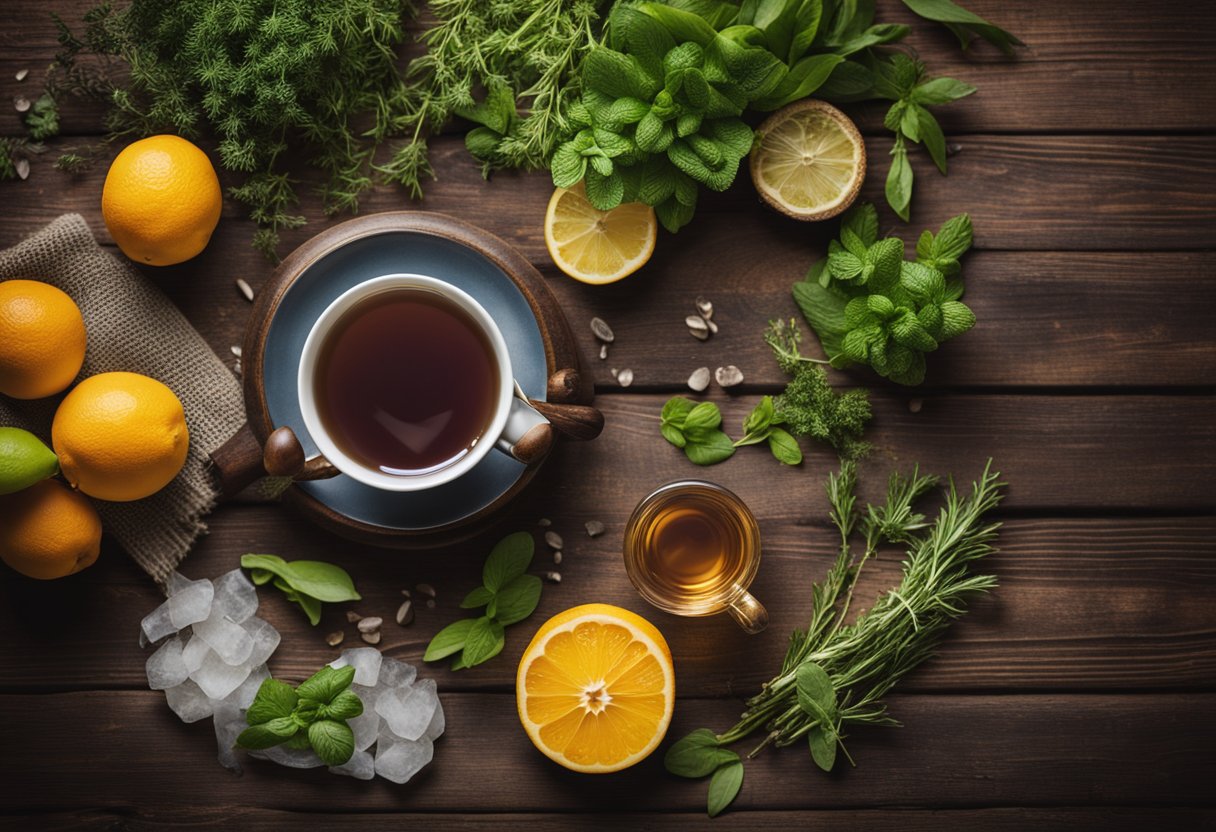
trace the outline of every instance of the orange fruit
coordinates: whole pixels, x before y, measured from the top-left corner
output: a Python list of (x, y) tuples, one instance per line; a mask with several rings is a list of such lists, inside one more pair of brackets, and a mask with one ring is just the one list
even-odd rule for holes
[(125, 372), (111, 372), (90, 377), (81, 382), (64, 398), (55, 415), (52, 426), (52, 443), (64, 476), (73, 487), (92, 497), (112, 501), (130, 501), (149, 496), (167, 485), (182, 468), (188, 452), (189, 436), (182, 404), (173, 391), (160, 382), (143, 375)]
[(22, 491), (0, 497), (0, 558), (12, 568), (29, 577), (46, 580), (58, 578), (75, 573), (93, 564), (99, 555), (102, 526), (96, 511), (86, 498), (54, 480), (44, 480)]
[(604, 284), (619, 280), (631, 274), (647, 262), (653, 253), (657, 236), (657, 220), (653, 208), (642, 203), (624, 203), (608, 211), (602, 211), (594, 207), (586, 197), (583, 183), (571, 189), (556, 188), (547, 207), (544, 230), (547, 248), (555, 264), (566, 274), (583, 283)]
[(193, 258), (205, 248), (219, 220), (222, 206), (222, 193), (216, 172), (206, 154), (191, 142), (173, 135), (157, 135), (130, 144), (118, 154), (107, 173), (102, 196), (102, 214), (108, 230), (123, 253), (134, 261), (156, 266), (172, 265)]
[(671, 654), (665, 639), (653, 625), (633, 612), (607, 604), (586, 604), (561, 612), (543, 624), (525, 651), (518, 668), (516, 689), (519, 718), (530, 739), (542, 753), (570, 770), (588, 773), (604, 773), (622, 770), (646, 758), (662, 741), (670, 722), (675, 700), (674, 671)]
[(80, 371), (86, 351), (86, 331), (80, 310), (71, 298), (60, 289), (40, 281), (17, 279), (0, 282), (0, 393), (18, 399), (34, 399), (54, 395), (67, 388)]

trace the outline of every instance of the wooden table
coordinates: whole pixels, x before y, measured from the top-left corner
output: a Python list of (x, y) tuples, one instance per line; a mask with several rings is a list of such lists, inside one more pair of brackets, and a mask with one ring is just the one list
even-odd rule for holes
[[(919, 22), (911, 41), (934, 72), (975, 82), (979, 94), (939, 112), (955, 152), (945, 179), (917, 152), (913, 223), (903, 227), (884, 210), (883, 225), (910, 238), (962, 210), (973, 215), (977, 248), (963, 264), (978, 328), (932, 356), (926, 385), (907, 391), (859, 371), (833, 378), (873, 390), (875, 452), (862, 468), (865, 494), (876, 496), (892, 466), (974, 477), (991, 455), (1009, 480), (1000, 553), (989, 562), (1002, 585), (953, 629), (942, 651), (889, 698), (903, 729), (857, 730), (849, 746), (858, 766), (820, 774), (803, 748), (767, 751), (749, 763), (741, 796), (715, 829), (1194, 828), (1215, 822), (1216, 730), (1216, 429), (1216, 276), (1211, 265), (1216, 218), (1216, 93), (1210, 63), (1216, 40), (1213, 3), (968, 1), (968, 7), (1011, 28), (1031, 46), (1012, 62), (981, 46), (969, 60), (946, 32)], [(680, 692), (670, 738), (704, 725), (724, 730), (740, 712), (740, 700), (776, 671), (788, 633), (809, 615), (809, 585), (825, 573), (833, 545), (821, 484), (835, 461), (818, 445), (796, 470), (752, 450), (709, 470), (695, 468), (658, 436), (658, 409), (698, 365), (738, 364), (748, 380), (733, 396), (712, 392), (732, 426), (783, 378), (759, 336), (767, 319), (796, 314), (789, 292), (836, 226), (803, 226), (760, 207), (745, 174), (728, 194), (705, 197), (695, 222), (677, 236), (666, 236), (641, 274), (609, 288), (585, 288), (554, 271), (545, 253), (541, 219), (551, 187), (545, 175), (497, 175), (487, 184), (455, 135), (432, 142), (437, 180), (419, 206), (385, 187), (363, 202), (363, 212), (419, 207), (456, 214), (511, 240), (544, 271), (590, 356), (597, 350), (586, 322), (600, 314), (618, 334), (609, 361), (591, 360), (607, 428), (596, 443), (563, 446), (490, 535), (446, 551), (381, 552), (323, 534), (274, 504), (223, 505), (183, 569), (190, 576), (218, 576), (248, 550), (331, 560), (348, 568), (365, 596), (357, 610), (386, 617), (383, 652), (414, 663), (475, 581), (492, 539), (549, 517), (567, 542), (561, 585), (547, 585), (537, 614), (510, 630), (504, 655), (470, 672), (423, 667), (438, 682), (449, 723), (432, 766), (406, 787), (250, 763), (239, 780), (217, 766), (210, 721), (183, 726), (145, 682), (137, 623), (159, 600), (155, 586), (113, 545), (81, 576), (43, 585), (0, 569), (3, 820), (14, 828), (208, 826), (238, 829), (307, 824), (313, 828), (602, 828), (705, 828), (705, 785), (667, 776), (659, 754), (618, 776), (580, 777), (544, 760), (519, 729), (512, 689), (516, 663), (533, 629), (550, 614), (588, 600), (617, 603), (650, 617), (671, 642)], [(754, 589), (773, 614), (768, 632), (748, 638), (727, 618), (680, 620), (647, 607), (628, 584), (619, 561), (623, 523), (637, 500), (666, 479), (705, 475), (739, 492), (760, 519), (766, 556)], [(226, 361), (250, 314), (233, 278), (261, 286), (271, 267), (247, 245), (252, 228), (230, 202), (209, 249), (188, 265), (149, 272)], [(97, 205), (109, 155), (75, 179), (51, 169), (55, 151), (35, 160), (29, 181), (1, 184), (0, 245), (10, 245), (64, 211), (79, 211), (109, 244)], [(0, 25), (0, 101), (30, 91), (55, 46), (43, 2), (9, 2)], [(335, 655), (323, 635), (349, 626), (343, 605), (330, 606), (316, 629), (274, 592), (262, 592), (261, 612), (284, 634), (272, 672), (297, 682)], [(890, 144), (877, 107), (858, 112), (873, 167), (864, 196), (880, 203)], [(390, 622), (402, 590), (425, 580), (438, 588), (438, 604), (404, 629)], [(97, 110), (67, 109), (53, 150), (93, 141), (101, 131)], [(713, 300), (722, 332), (706, 344), (691, 340), (681, 323), (699, 293)], [(898, 552), (888, 552), (868, 570), (859, 597), (871, 597), (898, 579)], [(317, 219), (285, 238), (285, 252), (326, 225)], [(627, 391), (615, 385), (609, 368), (632, 368), (636, 381)], [(881, 19), (913, 21), (898, 3), (883, 0)], [(592, 541), (581, 527), (594, 518), (608, 531)], [(70, 19), (90, 2), (54, 2)], [(12, 112), (0, 118), (5, 133), (20, 131)]]

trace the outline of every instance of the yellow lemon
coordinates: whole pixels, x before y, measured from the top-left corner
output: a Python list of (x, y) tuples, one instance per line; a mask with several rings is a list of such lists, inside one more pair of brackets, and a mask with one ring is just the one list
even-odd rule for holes
[(17, 279), (0, 282), (0, 393), (18, 399), (34, 399), (53, 395), (65, 390), (80, 371), (86, 352), (86, 331), (80, 310), (68, 294), (49, 284), (33, 280)]
[(794, 218), (809, 221), (823, 220), (841, 214), (855, 200), (865, 176), (866, 162), (864, 142), (852, 121), (834, 106), (822, 101), (807, 99), (786, 106), (772, 115), (759, 126), (749, 165), (753, 181), (761, 197), (780, 211)]
[(604, 773), (622, 770), (646, 758), (662, 741), (671, 720), (675, 699), (674, 668), (666, 640), (652, 624), (631, 611), (605, 604), (588, 604), (569, 609), (544, 622), (525, 651), (519, 665), (516, 684), (517, 703), (521, 724), (539, 751), (570, 770), (588, 773)]
[(66, 396), (55, 414), (52, 426), (52, 444), (64, 476), (73, 487), (95, 498), (112, 501), (129, 501), (144, 498), (160, 490), (178, 474), (187, 457), (189, 437), (182, 403), (167, 386), (147, 376), (124, 372), (112, 372), (86, 378)]
[(222, 203), (220, 183), (213, 166), (205, 153), (189, 141), (173, 135), (157, 135), (133, 143), (118, 154), (107, 173), (102, 196), (102, 214), (109, 232), (125, 255), (138, 262), (156, 266), (172, 265), (193, 258), (205, 248), (220, 218)]
[(622, 279), (643, 266), (653, 253), (657, 235), (657, 222), (653, 208), (641, 203), (624, 203), (609, 211), (600, 211), (586, 199), (584, 186), (580, 183), (571, 189), (556, 189), (550, 200), (546, 213), (544, 231), (547, 248), (555, 264), (564, 272), (575, 279), (588, 284), (606, 284)]
[(54, 480), (44, 480), (22, 491), (0, 497), (0, 558), (12, 568), (30, 577), (47, 580), (63, 577), (86, 568), (95, 562), (99, 554), (102, 529), (98, 515), (86, 498)]

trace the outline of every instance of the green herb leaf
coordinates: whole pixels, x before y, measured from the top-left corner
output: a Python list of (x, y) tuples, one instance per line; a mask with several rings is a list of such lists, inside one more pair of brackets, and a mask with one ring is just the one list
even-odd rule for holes
[(947, 170), (947, 162), (945, 138), (940, 126), (935, 117), (926, 109), (919, 105), (913, 105), (918, 121), (918, 128), (920, 139), (941, 173), (945, 174)]
[(339, 692), (328, 705), (325, 709), (325, 714), (332, 719), (346, 720), (359, 716), (364, 712), (364, 705), (358, 694), (348, 688)]
[(711, 430), (720, 426), (722, 417), (718, 406), (712, 402), (702, 402), (697, 404), (689, 411), (684, 420), (683, 429), (686, 435), (692, 432), (700, 430)]
[(641, 11), (659, 21), (671, 34), (674, 40), (679, 43), (692, 42), (704, 47), (710, 44), (718, 34), (708, 21), (700, 15), (658, 3), (643, 3), (638, 7)]
[[(290, 718), (286, 718), (285, 724), (279, 720), (251, 726), (240, 733), (236, 740), (236, 746), (252, 750), (259, 750), (269, 748), (283, 743), (299, 730), (297, 725)], [(290, 725), (290, 732), (286, 729), (285, 725)]]
[(462, 664), (466, 667), (472, 667), (494, 657), (502, 650), (505, 644), (505, 637), (503, 625), (496, 620), (485, 616), (475, 620), (467, 635), (461, 658)]
[(469, 592), (460, 604), (460, 608), (465, 609), (473, 609), (485, 606), (494, 598), (494, 593), (484, 586), (480, 586)]
[(318, 703), (329, 704), (344, 690), (348, 688), (352, 682), (355, 674), (355, 667), (349, 665), (339, 668), (331, 667), (327, 665), (297, 687), (296, 692), (301, 699), (307, 699)]
[(329, 766), (340, 766), (349, 761), (354, 751), (354, 738), (352, 729), (344, 722), (326, 719), (312, 723), (308, 728), (307, 737), (313, 749), (324, 763)]
[(791, 434), (780, 428), (772, 428), (767, 438), (770, 450), (777, 460), (787, 465), (799, 465), (803, 459), (802, 452), (797, 442)]
[(976, 92), (976, 87), (954, 79), (945, 77), (938, 77), (919, 84), (912, 89), (909, 97), (913, 101), (923, 105), (941, 105), (968, 96)]
[(913, 172), (907, 157), (907, 150), (902, 137), (899, 137), (891, 151), (892, 162), (886, 182), (885, 193), (888, 203), (898, 216), (906, 222), (910, 216), (909, 209), (913, 184)]
[(422, 660), (429, 662), (438, 660), (463, 650), (476, 619), (461, 619), (445, 627), (436, 634), (428, 645)]
[(293, 591), (289, 595), (289, 599), (298, 604), (304, 611), (311, 625), (315, 626), (320, 622), (321, 616), (321, 602), (311, 596)]
[(842, 366), (848, 362), (837, 362), (842, 354), (842, 341), (848, 329), (845, 323), (844, 311), (849, 298), (834, 288), (826, 288), (817, 281), (801, 281), (793, 286), (793, 295), (800, 310), (817, 335), (828, 358), (834, 366)]
[(298, 702), (298, 694), (291, 686), (272, 678), (267, 678), (261, 684), (246, 714), (247, 722), (251, 725), (263, 724), (277, 718), (290, 716)]
[(740, 790), (744, 775), (744, 768), (741, 760), (736, 760), (721, 766), (713, 772), (709, 785), (707, 810), (709, 818), (715, 817), (728, 807), (733, 801)]
[(712, 465), (726, 460), (734, 454), (735, 448), (729, 437), (723, 432), (719, 430), (709, 430), (691, 437), (689, 442), (684, 448), (684, 452), (689, 460), (698, 465)]
[(707, 776), (720, 767), (739, 760), (738, 754), (720, 746), (716, 736), (708, 729), (697, 729), (671, 746), (666, 753), (664, 759), (665, 768), (672, 774), (687, 778), (699, 778)]
[[(504, 586), (526, 572), (533, 558), (535, 545), (532, 535), (527, 532), (516, 532), (505, 537), (495, 544), (484, 565), (482, 578), (485, 588), (491, 593), (497, 592)], [(473, 606), (484, 605), (480, 603)]]
[(269, 555), (247, 554), (241, 557), (241, 566), (248, 569), (264, 569), (280, 577), (299, 593), (307, 595), (320, 601), (333, 603), (361, 599), (348, 573), (336, 565), (318, 561), (297, 561), (287, 562), (277, 556)]
[(275, 577), (273, 572), (265, 569), (256, 568), (251, 570), (251, 579), (254, 584), (258, 586), (264, 585), (269, 582)]
[(523, 620), (530, 616), (538, 605), (542, 590), (541, 579), (533, 575), (520, 575), (500, 590), (495, 598), (497, 610), (492, 614), (502, 626), (508, 626)]
[(1024, 46), (1023, 42), (1008, 32), (948, 0), (903, 0), (904, 4), (915, 13), (926, 19), (943, 23), (958, 37), (963, 48), (969, 48), (972, 32), (996, 46), (1007, 55), (1013, 54), (1013, 46)]
[(834, 766), (837, 752), (838, 742), (835, 730), (823, 725), (817, 725), (808, 731), (808, 739), (810, 751), (813, 760), (819, 768), (826, 772), (830, 772)]
[(807, 714), (819, 718), (824, 722), (830, 724), (834, 722), (837, 708), (837, 696), (830, 678), (826, 672), (820, 665), (808, 661), (799, 665), (795, 674), (798, 703)]

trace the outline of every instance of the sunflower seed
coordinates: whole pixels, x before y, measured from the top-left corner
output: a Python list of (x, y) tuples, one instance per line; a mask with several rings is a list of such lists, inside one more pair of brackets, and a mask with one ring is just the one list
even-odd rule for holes
[(704, 319), (709, 332), (712, 334), (717, 334), (719, 330), (718, 324), (710, 319)]
[(27, 76), (29, 71), (28, 69), (20, 69), (15, 75), (15, 80), (19, 82), (24, 80)]
[(706, 341), (711, 336), (707, 328), (697, 329), (690, 328), (689, 331), (690, 335), (696, 339), (702, 341)]
[(610, 373), (613, 377), (614, 379), (618, 377), (618, 372), (617, 368), (610, 368)]
[(617, 381), (621, 387), (629, 387), (632, 383), (634, 379), (634, 375), (631, 369), (626, 368), (621, 370), (617, 376)]
[(229, 348), (232, 354), (238, 358), (242, 357), (242, 347), (234, 345)]
[(707, 321), (713, 318), (714, 308), (712, 303), (702, 296), (698, 296), (695, 302), (696, 307), (700, 315)]
[(23, 113), (29, 110), (31, 106), (31, 102), (23, 96), (16, 96), (14, 99), (14, 106), (17, 112), (21, 112)]
[(436, 606), (436, 601), (432, 598), (428, 598), (426, 601), (426, 607), (429, 609), (434, 609)]
[(332, 647), (336, 647), (340, 645), (344, 639), (344, 633), (341, 631), (336, 631), (328, 634), (326, 638), (326, 643)]
[(549, 531), (545, 532), (544, 537), (546, 544), (555, 550), (561, 550), (563, 547), (563, 539), (556, 531)]
[(364, 617), (357, 612), (353, 610), (348, 610), (346, 613), (346, 617), (349, 623), (357, 623)]
[(590, 322), (591, 329), (596, 338), (602, 342), (607, 343), (613, 343), (615, 337), (613, 331), (605, 321), (598, 317), (593, 317)]
[(254, 298), (254, 292), (250, 285), (243, 278), (237, 278), (235, 282), (238, 289), (248, 302), (253, 302)]
[(367, 643), (373, 645), (379, 644), (382, 637), (380, 631), (376, 629), (376, 631), (360, 633), (360, 637)]
[(601, 344), (599, 355), (600, 360), (606, 360), (608, 356), (608, 344)]
[(538, 520), (537, 525), (543, 528), (546, 528), (552, 525), (552, 522), (550, 518), (545, 517)]
[(357, 624), (357, 628), (360, 633), (369, 633), (379, 630), (383, 623), (382, 617), (367, 617), (360, 620)]
[(696, 392), (702, 392), (707, 389), (711, 380), (711, 373), (708, 367), (700, 367), (691, 374), (687, 382), (689, 388)]
[(908, 408), (911, 413), (918, 413), (922, 410), (923, 404), (923, 399), (919, 398), (914, 398), (909, 400), (908, 404)]
[(30, 171), (30, 164), (28, 160), (29, 159), (22, 158), (15, 160), (14, 167), (20, 179), (25, 180), (28, 178)]
[(593, 520), (585, 523), (585, 528), (588, 536), (594, 538), (604, 533), (605, 527), (603, 523), (597, 520)]
[(743, 373), (736, 365), (728, 365), (726, 366), (717, 368), (715, 372), (715, 378), (721, 387), (726, 388), (736, 386), (742, 383), (744, 379)]
[(553, 554), (553, 563), (556, 565), (560, 565), (562, 561), (563, 556), (561, 551), (555, 551)]
[(437, 594), (433, 586), (427, 583), (421, 583), (416, 586), (416, 591), (423, 595), (427, 596), (432, 599), (436, 598)]
[(410, 590), (406, 589), (399, 590), (403, 596), (408, 599), (412, 598), (412, 594)]
[(686, 317), (685, 322), (690, 331), (704, 331), (709, 330), (705, 319), (698, 315), (690, 315)]
[(549, 581), (553, 583), (560, 583), (562, 579), (561, 573), (554, 571), (549, 571), (544, 574), (544, 578)]
[(242, 368), (240, 360), (235, 362), (233, 369), (234, 374), (238, 376), (242, 375)]
[(407, 599), (399, 607), (396, 614), (396, 622), (402, 626), (406, 626), (414, 622), (414, 612), (412, 600)]

